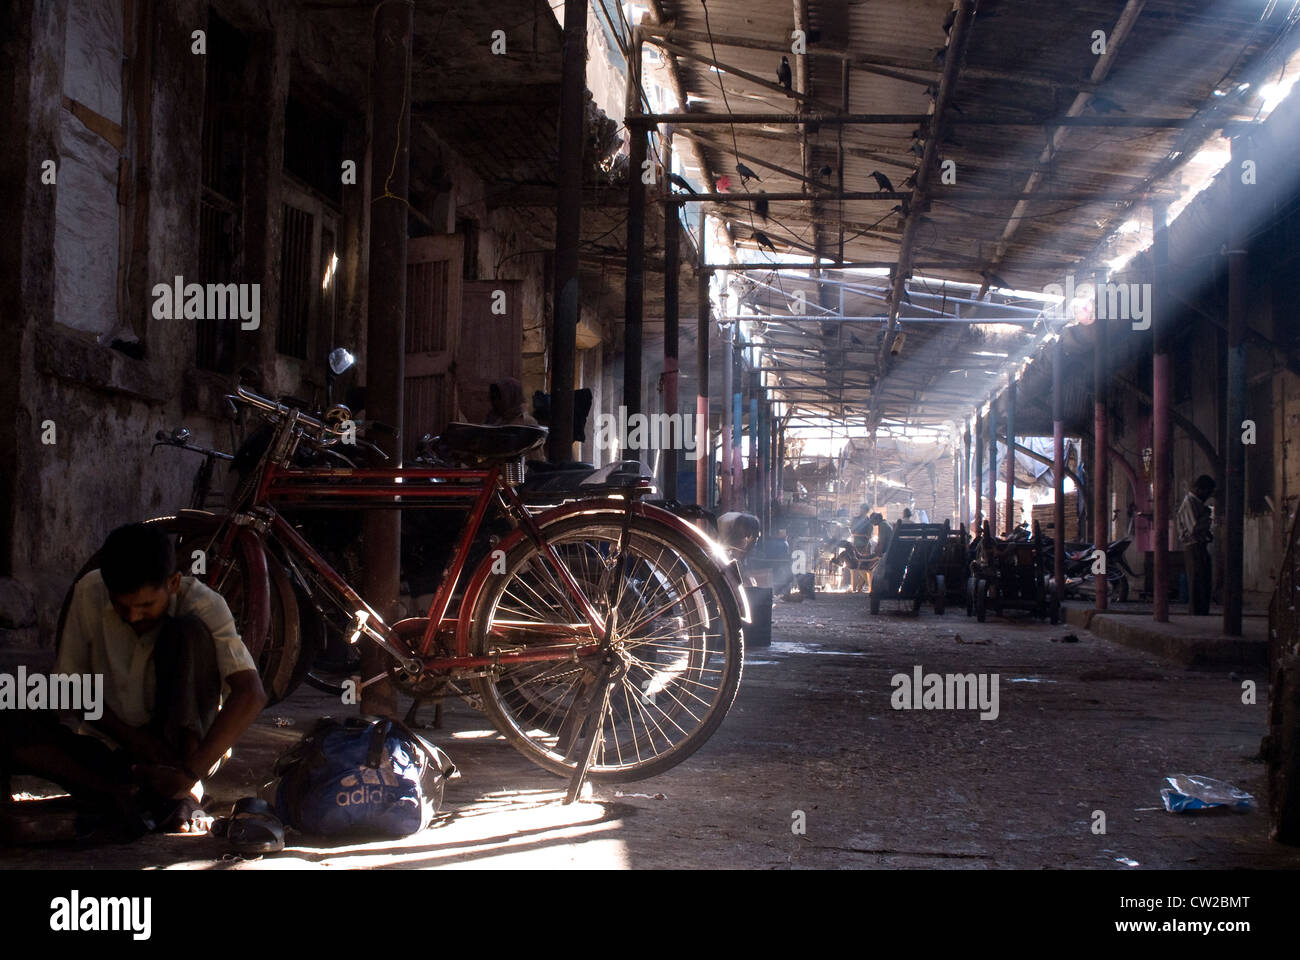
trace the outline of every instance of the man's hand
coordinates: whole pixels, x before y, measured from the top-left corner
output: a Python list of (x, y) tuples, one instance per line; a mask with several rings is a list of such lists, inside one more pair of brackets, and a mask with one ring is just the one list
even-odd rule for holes
[(227, 675), (225, 681), (230, 690), (230, 696), (219, 711), (213, 724), (195, 750), (183, 762), (192, 770), (204, 775), (228, 749), (232, 747), (252, 723), (268, 700), (256, 670), (246, 670)]
[(130, 769), (137, 780), (162, 796), (172, 799), (181, 799), (190, 795), (195, 782), (191, 776), (179, 768), (162, 764), (137, 764)]

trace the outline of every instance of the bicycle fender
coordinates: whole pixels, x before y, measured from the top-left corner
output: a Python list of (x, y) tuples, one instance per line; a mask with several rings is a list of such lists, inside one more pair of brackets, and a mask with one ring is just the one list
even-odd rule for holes
[[(694, 540), (717, 561), (720, 571), (735, 593), (741, 618), (744, 623), (752, 622), (750, 609), (738, 563), (727, 555), (724, 548), (697, 527), (667, 510), (638, 502), (633, 504), (634, 515), (654, 520)], [(500, 541), (479, 564), (468, 584), (459, 611), (456, 635), (457, 650), (469, 651), (471, 615), (484, 584), (491, 573), (493, 557), (497, 550), (507, 553), (527, 537), (522, 527), (514, 530)], [(533, 518), (541, 529), (572, 516), (608, 513), (621, 517), (628, 509), (625, 501), (613, 499), (577, 501), (552, 508)]]
[(271, 582), (265, 550), (259, 536), (251, 529), (243, 527), (236, 532), (235, 542), (249, 576), (246, 585), (250, 593), (248, 600), (247, 620), (241, 638), (256, 663), (261, 654), (270, 632), (271, 606), (270, 592)]

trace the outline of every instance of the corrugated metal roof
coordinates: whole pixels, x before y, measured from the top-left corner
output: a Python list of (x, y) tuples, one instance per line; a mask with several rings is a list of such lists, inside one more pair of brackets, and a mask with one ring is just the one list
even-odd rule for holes
[[(1178, 162), (1230, 119), (1250, 117), (1250, 102), (1212, 94), (1246, 75), (1291, 32), (1285, 6), (1165, 0), (1056, 3), (985, 0), (977, 6), (936, 158), (955, 163), (955, 183), (941, 183), (932, 175), (929, 198), (912, 196), (918, 217), (913, 256), (928, 265), (927, 276), (1037, 290), (1096, 260), (1101, 243), (1120, 224), (1141, 192), (1166, 181)], [(977, 355), (1002, 352), (1011, 361), (1023, 357), (1031, 333), (1000, 332), (992, 346), (973, 327), (906, 323), (907, 317), (925, 316), (913, 300), (898, 311), (907, 340), (896, 361), (875, 362), (883, 324), (853, 326), (868, 358), (859, 369), (844, 361), (845, 325), (818, 324), (803, 318), (767, 322), (769, 335), (815, 343), (823, 356), (782, 359), (788, 382), (825, 388), (820, 403), (798, 393), (799, 407), (855, 417), (872, 408), (885, 420), (936, 424), (966, 415), (994, 384)], [(945, 19), (956, 7), (947, 0), (807, 0), (807, 87), (800, 86), (800, 58), (791, 55), (796, 89), (824, 113), (929, 114), (943, 68), (935, 54), (946, 45)], [(804, 125), (740, 123), (676, 130), (698, 142), (713, 173), (731, 177), (733, 193), (745, 189), (736, 164), (743, 161), (762, 178), (750, 191), (878, 191), (872, 171), (881, 171), (897, 190), (914, 190), (907, 178), (919, 168), (921, 145), (936, 133), (927, 125)], [(799, 4), (776, 0), (662, 0), (670, 52), (677, 60), (693, 112), (797, 113), (798, 100), (733, 72), (774, 80), (783, 49), (788, 48)], [(891, 200), (810, 199), (772, 202), (766, 220), (745, 201), (719, 206), (739, 246), (754, 247), (753, 234), (762, 231), (786, 259), (818, 249), (829, 259), (897, 262), (903, 239), (904, 211)], [(1051, 136), (1081, 91), (1097, 95), (1075, 123), (1157, 117), (1191, 121), (1187, 128), (1071, 125), (1045, 154)], [(1090, 81), (1100, 57), (1093, 48), (1098, 29), (1115, 45), (1101, 83)], [(1136, 12), (1126, 36), (1116, 25)]]

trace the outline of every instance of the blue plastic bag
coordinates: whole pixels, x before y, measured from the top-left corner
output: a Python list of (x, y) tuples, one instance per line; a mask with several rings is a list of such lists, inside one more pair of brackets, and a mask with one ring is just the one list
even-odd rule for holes
[(1171, 786), (1160, 791), (1167, 812), (1191, 812), (1199, 810), (1223, 807), (1240, 811), (1246, 811), (1252, 808), (1254, 800), (1253, 796), (1225, 782), (1198, 775), (1175, 774), (1165, 778)]
[(277, 761), (276, 771), (280, 778), (276, 791), (276, 810), (282, 821), (305, 833), (329, 837), (404, 837), (428, 827), (442, 800), (446, 781), (458, 775), (455, 766), (445, 754), (395, 720), (352, 718), (342, 721), (323, 717), (299, 743)]

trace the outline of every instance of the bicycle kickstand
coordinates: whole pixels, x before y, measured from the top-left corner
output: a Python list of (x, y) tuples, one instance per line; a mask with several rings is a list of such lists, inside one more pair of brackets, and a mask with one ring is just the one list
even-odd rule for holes
[[(580, 754), (580, 760), (576, 766), (563, 802), (566, 806), (576, 801), (580, 795), (587, 771), (594, 759), (602, 738), (603, 721), (610, 706), (611, 693), (622, 672), (621, 664), (606, 662), (600, 669), (588, 693), (591, 699), (585, 704), (587, 729)], [(615, 659), (607, 653), (607, 660)]]
[[(586, 691), (580, 704), (587, 727), (579, 762), (576, 766), (564, 802), (565, 806), (574, 802), (578, 799), (588, 769), (594, 758), (601, 739), (604, 718), (609, 709), (612, 690), (624, 671), (623, 665), (610, 646), (611, 634), (617, 621), (618, 589), (626, 569), (626, 557), (629, 541), (633, 501), (630, 496), (621, 526), (617, 562), (609, 590), (609, 611), (606, 618), (601, 663), (591, 687)], [(593, 711), (592, 706), (598, 696), (600, 704)]]

